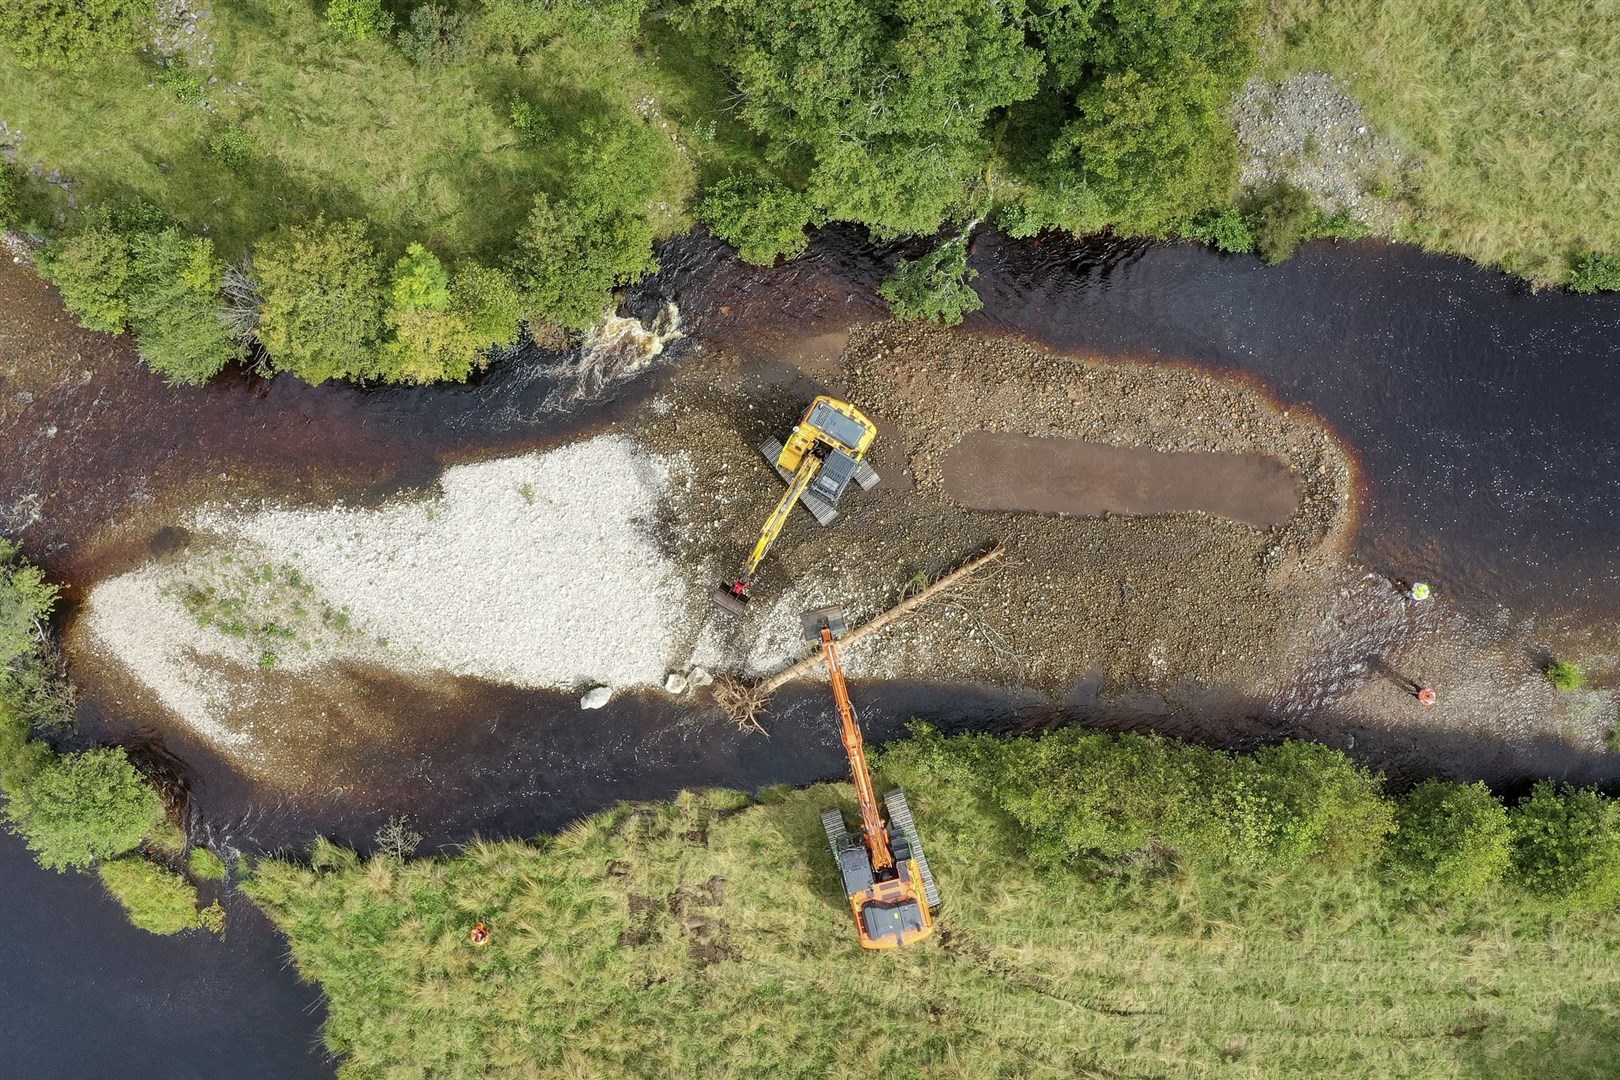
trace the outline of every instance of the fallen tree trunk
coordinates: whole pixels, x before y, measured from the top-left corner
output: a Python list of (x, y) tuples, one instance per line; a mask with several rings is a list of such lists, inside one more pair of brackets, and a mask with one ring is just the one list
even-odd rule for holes
[[(807, 676), (825, 661), (822, 651), (818, 649), (780, 672), (752, 685), (730, 676), (717, 681), (714, 692), (715, 699), (740, 726), (765, 733), (757, 718), (773, 693), (788, 683)], [(840, 651), (846, 650), (898, 620), (916, 611), (1004, 554), (1005, 546), (998, 544), (991, 549), (968, 560), (919, 591), (907, 597), (846, 634), (839, 642)]]

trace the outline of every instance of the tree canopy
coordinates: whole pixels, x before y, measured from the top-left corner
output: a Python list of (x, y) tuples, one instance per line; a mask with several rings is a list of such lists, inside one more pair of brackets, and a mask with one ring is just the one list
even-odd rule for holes
[(317, 384), (333, 378), (365, 376), (374, 372), (372, 347), (381, 332), (384, 300), (377, 255), (362, 222), (317, 220), (308, 226), (285, 226), (263, 241), (255, 253), (253, 267), (263, 301), (257, 335), (269, 354), (273, 367)]
[(885, 235), (932, 232), (964, 204), (969, 186), (984, 168), (991, 147), (985, 124), (992, 111), (1033, 95), (1042, 66), (1041, 55), (1025, 40), (1022, 3), (995, 5), (976, 0), (809, 0), (698, 0), (682, 17), (715, 63), (726, 69), (738, 87), (743, 121), (767, 141), (767, 155), (781, 167), (804, 176), (809, 197), (832, 218), (860, 222)]

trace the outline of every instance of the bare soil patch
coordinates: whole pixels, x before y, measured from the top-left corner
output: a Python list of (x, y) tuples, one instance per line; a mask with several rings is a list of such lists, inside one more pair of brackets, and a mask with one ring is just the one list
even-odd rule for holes
[(1143, 516), (1199, 512), (1243, 522), (1262, 529), (1280, 525), (1293, 515), (1299, 503), (1296, 480), (1282, 461), (1262, 455), (1213, 452), (1169, 453), (1138, 447), (1119, 447), (1087, 441), (979, 431), (966, 433), (941, 462), (946, 493), (952, 499), (974, 509), (1096, 516), (1119, 514)]

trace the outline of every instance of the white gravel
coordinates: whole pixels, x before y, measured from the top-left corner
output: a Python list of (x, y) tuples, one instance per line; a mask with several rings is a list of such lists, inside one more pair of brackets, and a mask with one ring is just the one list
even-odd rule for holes
[(219, 559), (220, 544), (244, 561), (263, 560), (299, 569), (312, 592), (311, 603), (326, 603), (347, 611), (355, 633), (301, 635), (297, 644), (277, 650), (279, 668), (306, 668), (342, 659), (379, 663), (410, 674), (438, 671), (534, 688), (660, 687), (671, 669), (684, 669), (706, 597), (695, 598), (651, 539), (652, 525), (674, 470), (687, 468), (678, 456), (653, 456), (626, 436), (603, 436), (548, 452), (460, 466), (445, 471), (438, 498), (404, 500), (378, 508), (270, 509), (248, 512), (215, 506), (196, 513), (188, 525), (199, 538), (180, 562), (148, 566), (96, 586), (88, 600), (87, 625), (97, 643), (200, 733), (227, 742), (234, 727), (223, 714), (251, 703), (261, 674), (241, 641), (198, 624), (173, 595), (173, 583), (187, 579), (187, 560)]
[(1394, 145), (1373, 129), (1359, 102), (1352, 96), (1348, 83), (1322, 72), (1300, 72), (1277, 84), (1257, 77), (1249, 81), (1233, 102), (1233, 117), (1241, 151), (1241, 184), (1255, 190), (1282, 178), (1310, 193), (1322, 209), (1347, 212), (1385, 236), (1392, 232), (1400, 214), (1395, 202), (1380, 192), (1380, 185), (1397, 186), (1408, 163)]

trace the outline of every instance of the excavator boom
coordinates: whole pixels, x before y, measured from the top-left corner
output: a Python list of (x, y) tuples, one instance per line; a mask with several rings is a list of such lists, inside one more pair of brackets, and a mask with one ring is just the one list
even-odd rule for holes
[(864, 742), (848, 692), (847, 684), (838, 656), (836, 645), (830, 628), (824, 627), (821, 632), (823, 651), (841, 720), (841, 740), (849, 759), (862, 821), (863, 832), (874, 869), (881, 870), (893, 867), (894, 860), (864, 751)]
[(820, 817), (838, 867), (862, 948), (877, 950), (893, 949), (924, 940), (933, 933), (933, 911), (941, 901), (925, 856), (904, 793), (897, 788), (884, 794), (880, 803), (866, 758), (863, 739), (837, 649), (835, 627), (841, 632), (844, 618), (836, 609), (825, 609), (805, 614), (806, 637), (819, 637), (841, 723), (841, 740), (849, 759), (861, 820), (860, 836), (851, 835), (840, 809), (826, 809)]

